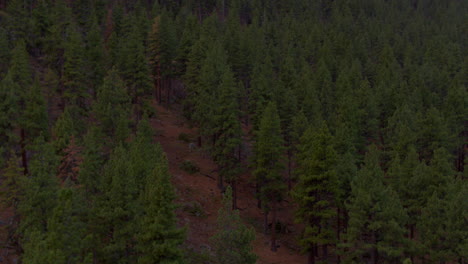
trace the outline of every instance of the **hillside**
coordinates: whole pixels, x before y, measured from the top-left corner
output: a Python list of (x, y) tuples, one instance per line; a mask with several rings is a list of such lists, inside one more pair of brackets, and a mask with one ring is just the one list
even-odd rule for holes
[(467, 263), (468, 162), (468, 36), (465, 29), (468, 1), (398, 0), (47, 0), (0, 0), (0, 262), (35, 264), (291, 264), (344, 263), (388, 264)]

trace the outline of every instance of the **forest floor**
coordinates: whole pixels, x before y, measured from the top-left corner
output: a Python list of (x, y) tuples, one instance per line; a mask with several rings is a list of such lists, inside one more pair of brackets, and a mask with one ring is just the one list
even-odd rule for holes
[[(170, 169), (177, 192), (178, 197), (177, 202), (180, 206), (177, 212), (181, 226), (187, 226), (187, 246), (195, 252), (208, 252), (211, 247), (209, 239), (216, 231), (217, 212), (221, 206), (221, 193), (217, 186), (216, 176), (217, 178), (216, 166), (208, 154), (202, 149), (190, 149), (188, 141), (179, 140), (179, 135), (184, 134), (195, 141), (196, 137), (196, 129), (190, 127), (177, 110), (169, 110), (157, 104), (157, 117), (151, 121), (156, 133), (156, 139), (162, 146), (167, 155)], [(293, 223), (293, 209), (286, 200), (281, 203), (277, 218), (288, 231), (278, 234), (278, 252), (271, 252), (269, 244), (269, 235), (263, 235), (263, 215), (261, 210), (257, 208), (257, 202), (255, 198), (255, 188), (250, 170), (246, 169), (244, 174), (242, 174), (238, 183), (238, 205), (241, 217), (247, 225), (252, 226), (256, 232), (256, 239), (254, 243), (254, 250), (259, 258), (258, 264), (287, 264), (306, 263), (306, 256), (300, 254), (296, 239), (299, 234), (300, 226)], [(198, 173), (190, 174), (180, 168), (180, 164), (186, 160), (190, 161), (200, 168)]]
[[(187, 122), (177, 110), (168, 109), (159, 105), (155, 105), (157, 112), (157, 117), (152, 119), (151, 123), (156, 132), (156, 141), (160, 143), (166, 153), (177, 194), (176, 202), (179, 206), (177, 212), (180, 225), (187, 227), (187, 237), (186, 246), (191, 252), (189, 257), (196, 263), (202, 263), (213, 250), (209, 238), (215, 234), (216, 228), (217, 213), (221, 206), (222, 195), (217, 186), (216, 176), (217, 178), (216, 166), (207, 152), (201, 148), (190, 149), (188, 141), (179, 140), (179, 135), (184, 134), (195, 141), (197, 133), (196, 128), (190, 128)], [(306, 256), (300, 254), (296, 239), (299, 234), (300, 226), (293, 223), (293, 209), (286, 200), (279, 205), (278, 219), (288, 232), (281, 232), (278, 236), (278, 251), (273, 253), (270, 249), (270, 236), (263, 233), (263, 215), (261, 209), (257, 209), (257, 201), (255, 197), (255, 188), (249, 168), (245, 168), (245, 172), (240, 177), (238, 184), (238, 200), (237, 204), (240, 209), (240, 214), (245, 224), (254, 228), (256, 232), (256, 239), (253, 244), (254, 250), (259, 258), (257, 264), (293, 264), (306, 263)], [(15, 263), (17, 257), (12, 249), (1, 247), (0, 252), (0, 263)], [(180, 168), (181, 163), (187, 160), (199, 167), (200, 171), (193, 174), (188, 173)], [(13, 213), (11, 210), (0, 211), (0, 227), (6, 227), (6, 223)], [(5, 228), (0, 228), (0, 241), (5, 242), (7, 233)], [(246, 166), (247, 160), (242, 163)], [(245, 131), (249, 130), (244, 127)]]

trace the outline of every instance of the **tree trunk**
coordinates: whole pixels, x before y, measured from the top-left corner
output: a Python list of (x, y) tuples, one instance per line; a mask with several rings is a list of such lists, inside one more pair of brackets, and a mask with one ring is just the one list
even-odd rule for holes
[(322, 245), (322, 251), (323, 255), (322, 258), (325, 262), (327, 260), (328, 256), (328, 246), (329, 245), (326, 244)]
[(258, 182), (256, 184), (256, 190), (257, 202), (257, 206), (260, 210), (262, 207), (262, 206), (260, 194), (260, 186)]
[(24, 175), (27, 175), (28, 173), (28, 163), (26, 149), (25, 147), (26, 143), (25, 144), (26, 137), (24, 128), (21, 128), (20, 133), (21, 139), (20, 143), (22, 159), (22, 163), (24, 170)]
[(268, 211), (265, 210), (264, 213), (264, 234), (266, 235), (268, 231)]
[(166, 81), (166, 88), (167, 92), (166, 90), (167, 98), (167, 108), (169, 108), (170, 104), (170, 98), (171, 86), (171, 82), (169, 78), (166, 78), (165, 83)]
[(222, 177), (221, 173), (218, 172), (218, 178), (217, 176), (218, 182), (218, 188), (222, 191), (224, 191), (223, 179), (223, 175)]
[(158, 96), (159, 104), (163, 103), (162, 102), (162, 83), (161, 76), (160, 67), (159, 65), (157, 71), (159, 72), (157, 73), (158, 77)]
[(292, 154), (290, 149), (289, 148), (287, 152), (288, 160), (288, 176), (287, 181), (288, 187), (288, 191), (291, 191), (291, 164)]
[(197, 143), (199, 148), (202, 147), (202, 140), (201, 136), (198, 136), (197, 141)]
[[(336, 235), (337, 241), (336, 239), (337, 243), (337, 246), (340, 241), (340, 233), (341, 229), (340, 231), (341, 226), (340, 217), (340, 209), (341, 208), (337, 207), (337, 230)], [(339, 264), (341, 263), (341, 259), (340, 254), (337, 254), (337, 264)]]
[(232, 206), (233, 210), (236, 210), (237, 208), (237, 185), (236, 180), (232, 180), (231, 182), (232, 194)]
[(308, 264), (315, 264), (315, 257), (314, 250), (314, 246), (312, 243), (310, 250), (309, 248), (308, 257)]
[(376, 231), (372, 232), (372, 242), (373, 246), (371, 250), (371, 263), (376, 264), (378, 263), (378, 255), (377, 248), (377, 242)]
[(277, 223), (276, 216), (276, 202), (273, 198), (272, 207), (272, 220), (271, 237), (271, 249), (274, 253), (275, 252), (277, 251), (276, 238), (276, 221)]

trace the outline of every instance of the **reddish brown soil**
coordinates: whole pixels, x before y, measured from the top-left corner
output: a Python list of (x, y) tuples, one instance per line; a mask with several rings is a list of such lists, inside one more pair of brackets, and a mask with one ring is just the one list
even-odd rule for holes
[[(188, 226), (187, 235), (187, 244), (197, 252), (210, 247), (209, 237), (215, 233), (217, 213), (221, 204), (221, 194), (216, 184), (216, 166), (206, 152), (201, 149), (190, 151), (188, 143), (177, 139), (182, 132), (188, 135), (195, 141), (196, 129), (191, 129), (177, 111), (169, 110), (160, 106), (156, 106), (158, 117), (151, 121), (157, 133), (156, 140), (161, 144), (168, 157), (170, 169), (178, 195), (178, 202), (181, 206), (178, 211), (178, 216), (180, 220), (180, 224)], [(254, 249), (259, 258), (258, 264), (285, 264), (306, 263), (306, 257), (299, 254), (295, 239), (298, 235), (299, 226), (293, 224), (292, 209), (286, 201), (281, 204), (281, 208), (278, 214), (278, 220), (287, 225), (291, 232), (278, 235), (278, 242), (280, 246), (277, 252), (271, 252), (269, 245), (269, 236), (263, 235), (263, 216), (260, 209), (256, 208), (256, 201), (254, 197), (255, 190), (250, 172), (241, 176), (238, 188), (238, 206), (245, 223), (255, 228), (256, 232), (256, 239), (254, 243)], [(188, 159), (200, 168), (200, 173), (190, 174), (180, 169), (180, 163)], [(186, 209), (194, 204), (198, 204), (202, 211), (202, 216), (197, 216)]]
[[(217, 213), (221, 204), (221, 194), (216, 184), (216, 166), (206, 152), (201, 149), (190, 150), (187, 142), (177, 139), (181, 133), (185, 133), (195, 140), (196, 129), (189, 128), (187, 123), (177, 111), (169, 110), (157, 105), (157, 118), (152, 119), (152, 124), (157, 134), (156, 139), (162, 146), (167, 155), (171, 172), (178, 196), (177, 202), (180, 206), (177, 212), (180, 224), (187, 227), (187, 246), (197, 252), (202, 252), (212, 248), (209, 239), (216, 232), (216, 225)], [(242, 217), (247, 225), (252, 226), (256, 231), (256, 239), (253, 244), (255, 253), (259, 256), (258, 264), (287, 264), (306, 263), (306, 257), (299, 253), (295, 238), (300, 234), (296, 231), (301, 228), (293, 223), (293, 210), (286, 201), (281, 203), (278, 220), (285, 224), (291, 232), (278, 234), (278, 243), (279, 247), (277, 252), (271, 252), (269, 244), (269, 236), (263, 234), (263, 216), (261, 210), (256, 207), (255, 190), (250, 171), (241, 176), (238, 186), (238, 206)], [(189, 160), (200, 168), (200, 173), (190, 174), (180, 169), (180, 164), (185, 160)], [(16, 257), (12, 251), (1, 247), (0, 252), (0, 263), (13, 263)], [(4, 221), (12, 215), (11, 210), (5, 210), (0, 213), (0, 221)], [(0, 241), (5, 241), (5, 232), (0, 229)]]

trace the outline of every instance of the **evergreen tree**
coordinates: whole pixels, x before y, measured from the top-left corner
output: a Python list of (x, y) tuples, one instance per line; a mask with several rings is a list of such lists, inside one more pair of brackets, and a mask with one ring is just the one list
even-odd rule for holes
[(28, 141), (32, 141), (32, 140), (42, 134), (46, 138), (48, 138), (49, 132), (49, 121), (46, 108), (46, 103), (39, 84), (39, 80), (36, 79), (33, 85), (29, 88), (25, 97), (25, 108), (22, 115), (21, 126), (25, 131)]
[(24, 199), (21, 199), (18, 205), (18, 211), (21, 217), (20, 227), (19, 231), (23, 238), (23, 241), (27, 241), (29, 237), (34, 231), (43, 232), (47, 231), (47, 219), (52, 213), (57, 201), (58, 180), (56, 176), (56, 172), (58, 165), (58, 159), (51, 144), (47, 142), (40, 136), (35, 141), (32, 147), (34, 155), (30, 163), (30, 173), (23, 183), (21, 188), (24, 190)]
[(254, 65), (251, 84), (251, 94), (249, 98), (249, 113), (251, 117), (253, 125), (253, 129), (256, 130), (259, 128), (261, 117), (264, 110), (269, 101), (273, 100), (273, 92), (275, 88), (274, 84), (273, 75), (273, 68), (270, 56), (266, 56), (265, 58), (261, 58), (265, 61), (258, 62)]
[(281, 173), (283, 169), (282, 159), (283, 149), (283, 140), (281, 134), (280, 120), (274, 102), (270, 102), (265, 109), (263, 113), (259, 129), (256, 134), (255, 155), (255, 168), (254, 173), (256, 180), (258, 195), (258, 199), (262, 202), (265, 215), (265, 231), (267, 228), (267, 215), (270, 210), (272, 213), (271, 246), (272, 251), (277, 251), (276, 240), (276, 220), (277, 204), (281, 201), (285, 187), (283, 182)]
[(0, 137), (1, 141), (0, 146), (3, 147), (7, 147), (9, 144), (12, 145), (17, 142), (17, 136), (14, 130), (18, 125), (18, 120), (20, 116), (19, 101), (20, 98), (18, 93), (20, 89), (20, 86), (12, 80), (11, 74), (8, 74), (0, 83), (0, 111), (3, 113), (0, 116)]
[(152, 27), (151, 31), (148, 37), (148, 50), (150, 59), (149, 62), (151, 66), (151, 71), (155, 86), (155, 91), (160, 103), (162, 102), (162, 89), (165, 88), (167, 95), (167, 102), (169, 105), (170, 83), (169, 79), (173, 73), (174, 70), (173, 63), (176, 45), (173, 27), (171, 19), (164, 11), (163, 13), (155, 18)]
[(215, 246), (215, 256), (217, 263), (236, 264), (256, 264), (257, 256), (252, 252), (253, 250), (251, 243), (255, 238), (254, 230), (245, 226), (242, 222), (238, 210), (233, 209), (231, 199), (233, 199), (232, 194), (232, 189), (228, 186), (224, 194), (222, 207), (218, 213), (218, 229), (216, 234), (211, 238), (212, 242)]
[(404, 226), (407, 220), (407, 216), (395, 192), (389, 187), (384, 186), (384, 174), (380, 166), (380, 155), (376, 146), (371, 146), (368, 153), (366, 154), (365, 163), (351, 183), (351, 196), (350, 201), (347, 205), (349, 216), (349, 223), (347, 235), (347, 245), (349, 249), (349, 260), (360, 262), (381, 263), (388, 263), (401, 262), (403, 253), (405, 249), (405, 231)]
[(141, 195), (141, 200), (143, 208), (143, 214), (139, 221), (139, 228), (137, 234), (137, 247), (139, 254), (138, 263), (184, 263), (183, 256), (183, 252), (180, 246), (184, 242), (185, 231), (176, 226), (176, 216), (174, 212), (175, 208), (173, 201), (176, 197), (170, 181), (170, 175), (168, 169), (167, 160), (159, 148), (159, 158), (152, 172), (146, 176), (146, 181), (145, 188)]
[(22, 200), (23, 191), (22, 184), (24, 181), (23, 171), (19, 165), (19, 160), (15, 153), (12, 150), (6, 167), (2, 172), (0, 179), (2, 191), (0, 194), (0, 208), (5, 211), (9, 209), (14, 211), (12, 215), (5, 219), (5, 223), (9, 224), (1, 227), (0, 226), (0, 231), (6, 235), (5, 243), (5, 247), (8, 246), (14, 249), (19, 253), (20, 253), (18, 232), (17, 231), (20, 220), (19, 216), (17, 212), (19, 202)]
[(425, 259), (429, 258), (430, 262), (434, 262), (443, 263), (451, 261), (463, 261), (467, 256), (466, 250), (468, 245), (466, 240), (467, 232), (465, 227), (466, 221), (466, 213), (468, 209), (468, 205), (465, 198), (468, 193), (467, 185), (462, 179), (452, 180), (449, 185), (446, 194), (438, 193), (434, 192), (428, 201), (427, 205), (422, 211), (421, 220), (418, 224), (418, 228), (421, 236), (420, 238), (423, 245), (423, 251), (422, 258)]
[(130, 115), (130, 98), (127, 93), (125, 85), (115, 69), (111, 69), (104, 80), (102, 86), (98, 87), (96, 100), (93, 106), (93, 111), (102, 128), (102, 130), (111, 140), (115, 141), (118, 126), (120, 119), (129, 119)]
[(127, 85), (128, 93), (131, 97), (137, 121), (141, 119), (143, 115), (144, 109), (141, 109), (141, 105), (145, 104), (145, 96), (151, 93), (151, 86), (150, 69), (145, 54), (145, 49), (142, 38), (139, 34), (139, 29), (136, 20), (132, 17), (127, 18), (127, 31), (124, 31), (123, 37), (119, 39), (120, 51), (118, 65), (122, 76)]
[(62, 79), (63, 87), (62, 95), (64, 100), (63, 103), (63, 107), (70, 105), (76, 106), (80, 108), (80, 116), (85, 114), (87, 107), (86, 101), (90, 96), (87, 85), (87, 82), (85, 70), (86, 63), (85, 58), (85, 46), (81, 35), (78, 31), (77, 27), (72, 24), (67, 31), (68, 38), (66, 40), (64, 52), (64, 59)]
[(215, 42), (212, 48), (207, 54), (207, 56), (200, 70), (198, 90), (197, 91), (194, 112), (193, 116), (199, 125), (201, 135), (212, 139), (212, 144), (214, 145), (216, 141), (216, 129), (215, 116), (217, 111), (218, 105), (216, 105), (216, 98), (218, 98), (220, 94), (221, 79), (227, 67), (226, 59), (226, 55), (222, 47), (219, 42)]
[(295, 187), (294, 196), (299, 205), (299, 209), (296, 213), (297, 220), (305, 224), (305, 229), (300, 241), (304, 251), (309, 252), (309, 263), (315, 263), (316, 254), (315, 247), (322, 246), (324, 250), (324, 258), (327, 258), (327, 246), (335, 242), (333, 232), (332, 220), (336, 217), (336, 213), (335, 208), (337, 200), (338, 185), (336, 171), (336, 163), (337, 157), (333, 145), (333, 139), (325, 125), (317, 131), (313, 131), (310, 127), (302, 137), (299, 149), (297, 175), (299, 184)]
[(136, 241), (134, 235), (137, 228), (135, 220), (139, 215), (139, 207), (137, 202), (138, 192), (135, 180), (135, 176), (130, 169), (130, 163), (127, 157), (127, 151), (121, 142), (112, 152), (108, 161), (103, 169), (103, 178), (101, 188), (102, 195), (97, 203), (97, 217), (95, 225), (100, 239), (98, 257), (101, 262), (109, 263), (112, 262), (126, 262), (130, 261), (131, 255), (135, 254), (134, 247)]
[(0, 75), (0, 79), (4, 79), (3, 78), (7, 71), (9, 63), (10, 55), (10, 51), (8, 37), (7, 33), (4, 27), (0, 27)]
[(70, 138), (77, 135), (76, 120), (73, 120), (72, 113), (73, 110), (72, 107), (67, 107), (56, 122), (52, 129), (52, 133), (54, 141), (53, 143), (57, 152), (62, 151), (69, 143)]
[(86, 195), (91, 194), (95, 194), (98, 192), (101, 181), (101, 173), (104, 162), (103, 136), (98, 127), (92, 126), (88, 130), (83, 140), (83, 161), (80, 167), (78, 178), (78, 182), (84, 186)]
[(85, 50), (86, 52), (86, 62), (87, 70), (86, 75), (88, 80), (87, 83), (91, 86), (93, 93), (93, 97), (96, 98), (97, 88), (101, 86), (104, 77), (106, 73), (107, 66), (107, 62), (106, 53), (104, 46), (104, 40), (103, 40), (101, 27), (99, 25), (95, 12), (93, 12), (91, 19), (91, 23), (90, 28), (85, 40), (86, 42)]
[(223, 177), (227, 180), (233, 189), (233, 208), (236, 208), (236, 181), (237, 177), (240, 172), (240, 160), (239, 154), (241, 142), (241, 128), (239, 118), (238, 96), (236, 92), (236, 85), (233, 74), (228, 67), (223, 74), (220, 86), (220, 96), (217, 109), (216, 108), (215, 123), (216, 123), (214, 132), (216, 137), (216, 141), (213, 153), (214, 159), (219, 167), (219, 174), (218, 184), (221, 189), (223, 189)]

